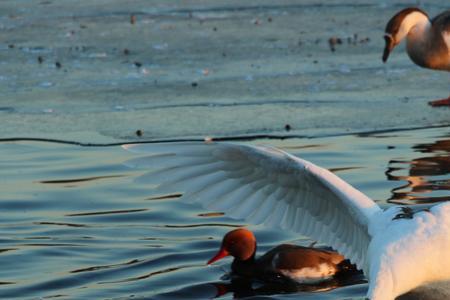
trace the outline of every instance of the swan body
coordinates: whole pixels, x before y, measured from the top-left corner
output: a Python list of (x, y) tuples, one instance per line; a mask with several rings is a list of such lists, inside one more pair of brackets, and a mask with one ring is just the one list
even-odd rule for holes
[(395, 206), (383, 211), (375, 202), (329, 171), (276, 148), (225, 143), (206, 142), (202, 143), (184, 143), (123, 145), (125, 149), (145, 155), (127, 161), (128, 166), (149, 168), (150, 172), (140, 178), (144, 181), (158, 186), (153, 191), (158, 195), (182, 191), (184, 200), (199, 203), (208, 209), (223, 211), (233, 218), (244, 219), (252, 223), (278, 227), (308, 236), (337, 250), (363, 271), (369, 281), (368, 300), (391, 300), (423, 284), (450, 279), (450, 202), (436, 205), (423, 211), (415, 212), (408, 208)]

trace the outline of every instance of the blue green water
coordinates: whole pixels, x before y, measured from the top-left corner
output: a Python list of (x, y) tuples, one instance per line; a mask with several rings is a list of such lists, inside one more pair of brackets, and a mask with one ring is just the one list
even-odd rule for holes
[[(0, 143), (0, 267), (0, 298), (7, 299), (208, 299), (218, 296), (222, 299), (244, 296), (263, 294), (269, 299), (297, 298), (300, 293), (305, 299), (355, 299), (365, 295), (367, 286), (363, 283), (342, 287), (330, 287), (312, 292), (301, 291), (292, 293), (280, 290), (230, 286), (226, 279), (221, 279), (229, 268), (230, 259), (225, 259), (209, 267), (205, 263), (218, 249), (222, 236), (233, 227), (247, 224), (184, 202), (177, 198), (151, 199), (150, 187), (134, 180), (144, 171), (127, 168), (123, 162), (135, 156), (119, 147), (90, 147), (32, 142)], [(309, 139), (271, 140), (258, 140), (251, 143), (274, 145), (332, 170), (381, 204), (434, 202), (448, 199), (450, 160), (450, 127), (408, 131)], [(248, 225), (257, 235), (260, 254), (283, 241), (309, 246), (311, 240), (275, 229)]]

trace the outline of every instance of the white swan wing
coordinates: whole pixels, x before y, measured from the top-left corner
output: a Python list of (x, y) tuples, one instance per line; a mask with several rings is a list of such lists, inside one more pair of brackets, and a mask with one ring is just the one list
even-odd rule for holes
[(271, 147), (255, 146), (225, 143), (172, 143), (168, 144), (136, 144), (124, 145), (125, 149), (138, 153), (152, 154), (127, 161), (127, 165), (153, 169), (142, 177), (145, 181), (158, 185), (155, 191), (159, 194), (174, 192), (183, 192), (183, 199), (199, 203), (210, 210), (219, 210), (234, 218), (244, 219), (255, 224), (263, 223), (272, 226), (278, 226), (310, 237), (318, 241), (333, 247), (348, 258), (360, 268), (365, 266), (367, 248), (371, 238), (368, 232), (368, 224), (372, 215), (381, 209), (373, 201), (329, 171), (285, 152)]

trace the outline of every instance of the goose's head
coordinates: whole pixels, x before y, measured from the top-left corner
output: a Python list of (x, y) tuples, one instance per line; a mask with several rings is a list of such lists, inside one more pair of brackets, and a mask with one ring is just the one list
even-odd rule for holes
[(243, 228), (239, 228), (229, 232), (224, 236), (221, 247), (217, 254), (206, 263), (210, 264), (218, 260), (227, 256), (232, 256), (236, 259), (241, 261), (245, 261), (254, 257), (256, 250), (256, 239), (252, 232), (248, 230)]
[(402, 10), (392, 17), (389, 21), (386, 26), (384, 37), (385, 41), (385, 46), (382, 58), (383, 62), (386, 62), (391, 52), (410, 32), (413, 27), (417, 24), (422, 21), (428, 21), (428, 15), (423, 11), (418, 8), (407, 8)]

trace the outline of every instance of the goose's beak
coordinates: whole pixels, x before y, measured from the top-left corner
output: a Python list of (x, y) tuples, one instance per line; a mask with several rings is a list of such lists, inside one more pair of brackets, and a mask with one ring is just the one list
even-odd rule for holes
[(385, 42), (385, 46), (383, 54), (382, 59), (384, 63), (386, 62), (388, 58), (390, 53), (395, 46), (395, 43), (393, 39), (390, 35), (386, 35), (384, 36)]

